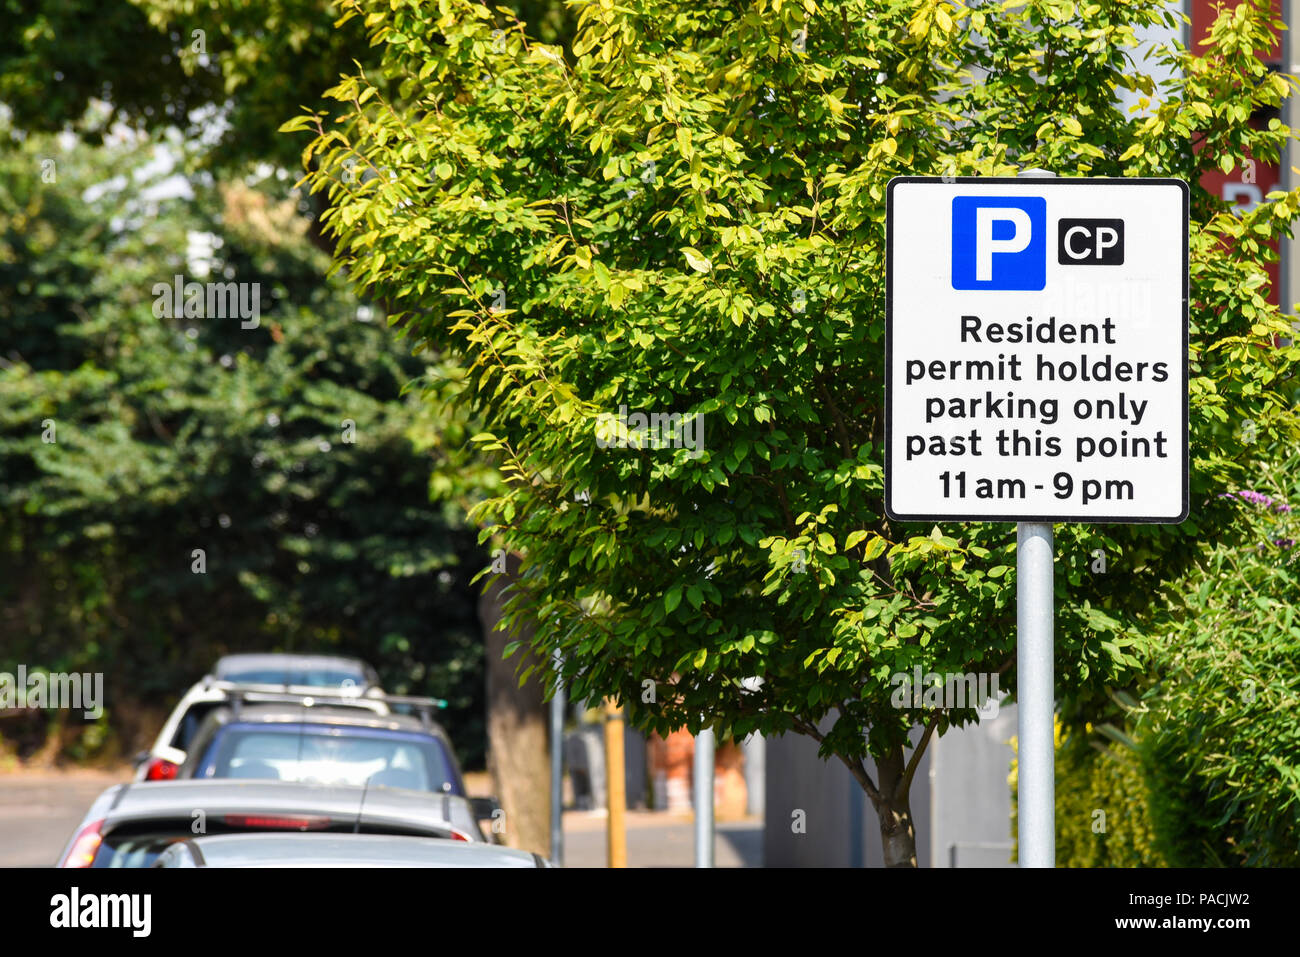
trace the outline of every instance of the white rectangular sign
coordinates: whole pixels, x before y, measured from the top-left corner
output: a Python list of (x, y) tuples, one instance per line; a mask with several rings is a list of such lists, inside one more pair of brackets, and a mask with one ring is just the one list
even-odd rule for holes
[(1187, 392), (1188, 188), (1174, 179), (901, 177), (889, 183), (887, 222), (886, 512), (897, 521), (955, 520), (1041, 522), (1180, 523), (1188, 514), (1188, 401)]

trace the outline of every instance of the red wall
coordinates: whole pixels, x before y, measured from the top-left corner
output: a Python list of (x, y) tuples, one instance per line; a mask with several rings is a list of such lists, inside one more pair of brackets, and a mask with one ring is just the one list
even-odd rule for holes
[[(1266, 194), (1279, 187), (1280, 171), (1277, 164), (1253, 161), (1244, 167), (1235, 168), (1225, 175), (1218, 168), (1202, 175), (1201, 184), (1207, 191), (1245, 209), (1253, 208)], [(1190, 0), (1191, 44), (1193, 52), (1200, 54), (1209, 52), (1208, 34), (1215, 17), (1215, 0)], [(1268, 263), (1271, 289), (1270, 298), (1276, 305), (1279, 300), (1278, 272), (1279, 263)], [(1281, 38), (1277, 37), (1273, 47), (1263, 58), (1266, 62), (1282, 68)], [(1273, 0), (1274, 11), (1281, 13), (1281, 0)], [(1227, 2), (1229, 10), (1234, 5)]]

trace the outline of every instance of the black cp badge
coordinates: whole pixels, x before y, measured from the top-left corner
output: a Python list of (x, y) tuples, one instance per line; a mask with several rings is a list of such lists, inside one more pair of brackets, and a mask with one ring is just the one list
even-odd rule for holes
[(1058, 263), (1064, 265), (1122, 265), (1124, 261), (1124, 221), (1120, 219), (1060, 219), (1058, 226)]

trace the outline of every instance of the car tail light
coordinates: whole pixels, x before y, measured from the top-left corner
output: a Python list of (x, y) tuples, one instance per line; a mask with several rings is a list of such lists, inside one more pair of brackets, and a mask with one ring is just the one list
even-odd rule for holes
[(327, 817), (252, 815), (236, 815), (223, 816), (224, 823), (232, 827), (255, 829), (294, 830), (321, 830), (327, 828), (332, 821)]
[(104, 822), (102, 819), (88, 824), (78, 832), (73, 841), (67, 854), (58, 866), (66, 868), (87, 868), (91, 867), (103, 839), (101, 829)]
[(149, 763), (144, 780), (153, 781), (166, 781), (175, 779), (179, 768), (177, 764), (163, 758), (155, 758)]
[(461, 832), (452, 830), (451, 835), (451, 839), (454, 840), (466, 842), (471, 842), (471, 838)]

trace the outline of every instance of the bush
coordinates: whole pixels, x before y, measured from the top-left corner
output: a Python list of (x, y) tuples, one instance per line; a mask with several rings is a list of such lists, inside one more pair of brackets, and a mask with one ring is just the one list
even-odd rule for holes
[[(1058, 867), (1104, 867), (1167, 866), (1158, 846), (1149, 808), (1150, 794), (1139, 759), (1129, 748), (1107, 744), (1091, 725), (1063, 731), (1059, 719), (1056, 725), (1055, 801), (1056, 861)], [(1012, 846), (1017, 844), (1016, 769), (1014, 763), (1011, 777), (1012, 797)]]
[(1162, 674), (1134, 721), (1139, 750), (1153, 797), (1152, 813), (1162, 851), (1174, 866), (1298, 866), (1300, 858), (1296, 835), (1300, 828), (1300, 621), (1295, 606), (1300, 597), (1300, 523), (1284, 495), (1296, 500), (1295, 469), (1300, 463), (1294, 457), (1261, 476), (1262, 491), (1247, 490), (1233, 495), (1254, 540), (1222, 544), (1211, 552), (1157, 645)]

